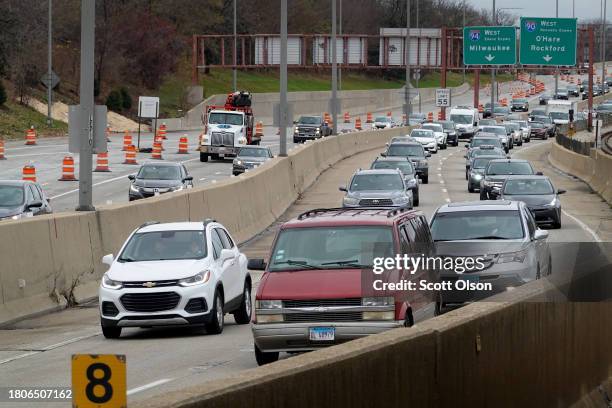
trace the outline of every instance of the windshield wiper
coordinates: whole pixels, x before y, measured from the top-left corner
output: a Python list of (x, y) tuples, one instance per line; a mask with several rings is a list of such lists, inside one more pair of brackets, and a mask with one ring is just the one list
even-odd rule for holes
[(508, 238), (500, 236), (492, 235), (488, 235), (490, 236), (485, 236), (475, 237), (469, 238), (474, 240), (479, 239), (508, 239)]
[(124, 262), (136, 262), (137, 260), (130, 257), (121, 257), (117, 259), (119, 260), (117, 261)]
[(284, 264), (294, 266), (301, 266), (310, 269), (321, 269), (320, 267), (313, 265), (308, 264), (306, 261), (288, 260), (280, 262), (274, 262), (274, 265), (280, 265)]
[(372, 266), (368, 265), (360, 264), (358, 260), (346, 260), (344, 261), (336, 261), (321, 263), (322, 267), (323, 265), (327, 265), (349, 266), (357, 268), (368, 268)]

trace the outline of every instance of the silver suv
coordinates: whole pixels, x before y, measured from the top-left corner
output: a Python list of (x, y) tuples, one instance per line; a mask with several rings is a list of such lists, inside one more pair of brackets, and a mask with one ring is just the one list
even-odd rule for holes
[(392, 206), (413, 208), (413, 198), (411, 190), (407, 185), (401, 171), (397, 169), (376, 169), (374, 170), (358, 170), (352, 177), (348, 187), (341, 186), (340, 191), (346, 192), (343, 202), (343, 207), (363, 207)]
[(431, 220), (430, 227), (438, 256), (456, 258), (460, 257), (481, 258), (484, 267), (467, 269), (462, 275), (453, 271), (441, 272), (440, 281), (454, 282), (459, 279), (468, 280), (475, 284), (482, 283), (490, 283), (491, 290), (452, 290), (442, 291), (436, 305), (436, 310), (439, 314), (447, 308), (474, 301), (509, 290), (528, 282), (550, 274), (552, 270), (551, 253), (547, 242), (548, 232), (538, 228), (530, 211), (525, 203), (518, 201), (497, 200), (493, 201), (462, 202), (446, 204), (436, 210)]

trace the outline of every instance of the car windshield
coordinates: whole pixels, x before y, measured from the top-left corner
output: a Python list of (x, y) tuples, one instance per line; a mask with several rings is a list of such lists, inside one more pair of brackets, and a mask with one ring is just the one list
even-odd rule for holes
[(146, 165), (142, 166), (136, 178), (150, 180), (176, 180), (180, 179), (180, 172), (178, 166), (152, 165)]
[(5, 185), (0, 185), (0, 207), (14, 207), (22, 205), (24, 202), (24, 192), (23, 187), (19, 186)]
[(238, 156), (241, 157), (269, 157), (269, 153), (267, 149), (252, 148), (246, 147), (244, 147), (240, 149)]
[(490, 145), (501, 148), (502, 147), (501, 143), (498, 138), (474, 138), (472, 141), (472, 146), (470, 147), (477, 147), (486, 145)]
[(411, 156), (424, 157), (425, 155), (423, 147), (418, 145), (397, 145), (391, 144), (386, 152), (387, 156)]
[(454, 130), (454, 124), (451, 122), (441, 122), (440, 125), (444, 128), (442, 129), (449, 130)]
[(358, 174), (353, 177), (349, 190), (352, 191), (392, 191), (403, 190), (404, 186), (400, 174)]
[(455, 123), (458, 124), (471, 124), (473, 119), (472, 115), (458, 114), (451, 114), (450, 116), (450, 120)]
[(389, 122), (390, 120), (390, 118), (386, 117), (376, 117), (375, 122)]
[(316, 116), (301, 116), (298, 122), (299, 124), (303, 124), (316, 125), (321, 124), (321, 118)]
[(213, 112), (215, 113), (210, 113), (208, 123), (211, 124), (221, 124), (238, 125), (242, 125), (242, 115), (234, 113), (227, 113)]
[(546, 114), (547, 113), (543, 110), (533, 110), (531, 114), (532, 117), (539, 116), (545, 116)]
[(479, 169), (484, 169), (490, 161), (493, 158), (475, 158), (472, 164), (472, 168)]
[(486, 133), (493, 133), (499, 135), (506, 135), (506, 131), (504, 127), (493, 126), (491, 127), (486, 126), (482, 128), (482, 131)]
[(612, 104), (601, 104), (595, 109), (598, 111), (612, 111)]
[(544, 116), (540, 117), (537, 117), (533, 120), (536, 121), (541, 122), (545, 124), (550, 124), (552, 121), (553, 120), (549, 117)]
[(280, 271), (307, 269), (332, 269), (365, 268), (372, 267), (374, 258), (394, 256), (394, 248), (392, 231), (390, 227), (376, 226), (355, 226), (345, 227), (332, 226), (328, 227), (297, 228), (281, 230), (273, 250), (268, 271)]
[(527, 121), (518, 121), (514, 122), (516, 123), (521, 127), (528, 127), (528, 125)]
[(519, 175), (529, 175), (533, 174), (533, 170), (528, 162), (494, 162), (490, 163), (487, 169), (487, 175), (510, 175), (514, 174)]
[(494, 107), (494, 113), (508, 113), (509, 111), (510, 110), (506, 107)]
[(554, 190), (549, 180), (545, 179), (508, 179), (505, 184), (503, 193), (507, 195), (542, 195), (553, 194)]
[(478, 148), (472, 150), (470, 156), (473, 157), (489, 155), (497, 155), (501, 156), (495, 149), (487, 148)]
[(155, 232), (136, 233), (132, 236), (124, 249), (118, 259), (119, 261), (132, 262), (148, 261), (169, 260), (194, 259), (200, 259), (205, 258), (207, 254), (205, 237), (203, 231), (159, 231)]
[(433, 131), (427, 130), (428, 131), (418, 130), (413, 130), (410, 135), (412, 137), (428, 138), (432, 138), (435, 136), (434, 135)]
[(549, 114), (552, 119), (569, 119), (569, 114), (566, 112), (550, 112), (550, 114)]
[(424, 129), (429, 129), (435, 132), (443, 132), (443, 129), (441, 125), (437, 124), (426, 124), (422, 125), (423, 130)]
[(409, 161), (405, 160), (406, 161), (401, 161), (377, 161), (372, 164), (372, 169), (398, 169), (405, 175), (413, 174), (414, 172), (412, 165)]
[(502, 211), (492, 210), (486, 211), (461, 211), (445, 213), (439, 213), (435, 215), (431, 225), (431, 231), (434, 241), (449, 241), (483, 239), (521, 239), (524, 235), (520, 216), (518, 211), (514, 210), (504, 210)]
[(506, 123), (505, 125), (507, 129), (512, 130), (517, 130), (521, 127), (517, 124), (513, 123)]
[(522, 104), (527, 102), (527, 100), (525, 99), (520, 98), (518, 99), (514, 99), (513, 98), (512, 103)]

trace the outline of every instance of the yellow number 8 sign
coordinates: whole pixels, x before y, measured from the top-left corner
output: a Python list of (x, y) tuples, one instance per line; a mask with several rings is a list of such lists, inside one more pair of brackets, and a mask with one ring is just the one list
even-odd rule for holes
[(73, 408), (121, 408), (127, 406), (126, 376), (126, 362), (125, 355), (90, 355), (81, 354), (72, 356), (72, 388)]

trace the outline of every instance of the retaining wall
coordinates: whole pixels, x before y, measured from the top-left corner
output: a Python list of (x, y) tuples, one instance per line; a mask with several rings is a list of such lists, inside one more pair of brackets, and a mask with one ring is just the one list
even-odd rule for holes
[(230, 178), (205, 186), (125, 204), (101, 206), (94, 212), (67, 212), (0, 223), (0, 323), (9, 321), (38, 312), (65, 306), (66, 301), (96, 295), (97, 282), (107, 268), (100, 262), (102, 255), (116, 253), (132, 230), (146, 221), (155, 220), (163, 222), (193, 220), (216, 219), (227, 227), (237, 241), (242, 242), (252, 237), (274, 222), (294, 201), (300, 194), (314, 182), (320, 173), (341, 159), (362, 151), (382, 147), (392, 137), (406, 133), (406, 129), (396, 128), (391, 130), (354, 132), (325, 138), (299, 146), (283, 158), (275, 158), (255, 170), (235, 178)]

